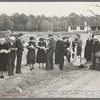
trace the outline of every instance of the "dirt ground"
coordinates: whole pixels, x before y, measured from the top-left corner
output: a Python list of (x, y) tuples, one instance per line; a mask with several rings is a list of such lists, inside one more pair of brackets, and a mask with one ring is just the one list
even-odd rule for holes
[(22, 69), (23, 73), (19, 75), (15, 74), (15, 75), (10, 77), (6, 75), (8, 74), (6, 72), (5, 78), (0, 80), (0, 97), (10, 97), (10, 98), (14, 97), (19, 98), (52, 98), (70, 98), (79, 97), (84, 98), (82, 97), (89, 98), (87, 97), (97, 98), (95, 97), (99, 98), (100, 96), (100, 73), (99, 71), (89, 70), (85, 69), (87, 68), (76, 70), (76, 68), (70, 64), (66, 62), (63, 71), (60, 71), (58, 66), (55, 66), (53, 71), (47, 71), (44, 69), (38, 69), (38, 65), (36, 65), (34, 70), (30, 71), (29, 68), (29, 66), (23, 66)]
[[(64, 69), (63, 71), (60, 71), (58, 66), (56, 65), (54, 66), (54, 70), (50, 71), (46, 71), (45, 69), (38, 69), (38, 64), (35, 64), (35, 69), (31, 71), (30, 70), (29, 65), (25, 66), (26, 62), (26, 56), (27, 50), (25, 50), (23, 55), (22, 70), (23, 73), (21, 74), (16, 74), (10, 77), (9, 77), (7, 72), (5, 73), (5, 77), (4, 79), (0, 79), (0, 97), (3, 98), (1, 97), (7, 98), (5, 97), (14, 98), (12, 97), (21, 98), (59, 98), (72, 98), (76, 97), (83, 98), (100, 98), (100, 73), (99, 71), (91, 70), (87, 70), (86, 68), (77, 70), (76, 69), (71, 63), (67, 63), (65, 60)], [(83, 38), (84, 37), (87, 37), (83, 35), (83, 37), (82, 38), (84, 39), (83, 43), (85, 44), (85, 42), (86, 38)], [(84, 46), (83, 47), (84, 49)], [(83, 51), (84, 53), (84, 50)]]

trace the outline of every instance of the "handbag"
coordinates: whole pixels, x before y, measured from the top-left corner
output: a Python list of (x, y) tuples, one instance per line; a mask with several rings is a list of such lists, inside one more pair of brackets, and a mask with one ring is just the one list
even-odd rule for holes
[(100, 51), (99, 51), (95, 53), (95, 57), (100, 57)]

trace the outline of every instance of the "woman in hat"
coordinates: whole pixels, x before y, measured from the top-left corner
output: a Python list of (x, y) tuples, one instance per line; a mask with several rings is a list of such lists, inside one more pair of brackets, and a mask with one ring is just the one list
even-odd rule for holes
[(75, 47), (74, 51), (75, 49), (74, 54), (74, 64), (77, 69), (79, 69), (79, 67), (81, 64), (81, 53), (82, 49), (79, 42), (77, 38), (75, 40)]
[(0, 41), (0, 68), (1, 74), (0, 78), (4, 78), (4, 71), (7, 71), (7, 66), (8, 62), (7, 59), (8, 61), (8, 56), (7, 55), (10, 51), (8, 46), (5, 42), (5, 38), (1, 38)]
[[(43, 38), (40, 38), (38, 44), (37, 48), (38, 46), (37, 57), (36, 61), (39, 65), (39, 70), (40, 68), (44, 68), (44, 63), (46, 63), (46, 43), (45, 43)], [(41, 66), (42, 63), (42, 67)]]
[(35, 55), (36, 43), (34, 41), (34, 37), (30, 37), (30, 41), (28, 42), (28, 46), (27, 47), (28, 51), (26, 59), (27, 59), (27, 64), (31, 65), (30, 66), (30, 70), (34, 69), (35, 59), (36, 58)]

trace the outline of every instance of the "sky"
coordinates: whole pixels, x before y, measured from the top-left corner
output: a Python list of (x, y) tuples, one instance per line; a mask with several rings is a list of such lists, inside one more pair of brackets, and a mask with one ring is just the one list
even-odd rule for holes
[(96, 4), (100, 5), (100, 2), (0, 2), (0, 14), (5, 13), (8, 15), (13, 15), (15, 13), (20, 13), (18, 14), (25, 13), (23, 14), (29, 15), (31, 14), (35, 16), (40, 15), (44, 15), (48, 17), (49, 16), (59, 16), (57, 17), (67, 16), (71, 13), (73, 13), (73, 12), (79, 15), (81, 15), (81, 14), (85, 16), (92, 16), (92, 13), (87, 10), (91, 10), (96, 14), (100, 14), (100, 7), (95, 7)]

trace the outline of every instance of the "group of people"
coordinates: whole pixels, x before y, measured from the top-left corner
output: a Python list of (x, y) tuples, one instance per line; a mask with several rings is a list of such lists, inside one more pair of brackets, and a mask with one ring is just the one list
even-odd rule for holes
[[(14, 75), (14, 68), (16, 67), (16, 75), (22, 73), (21, 69), (22, 57), (24, 49), (25, 48), (27, 48), (28, 51), (26, 57), (27, 61), (27, 65), (31, 66), (30, 67), (30, 70), (33, 70), (34, 68), (34, 64), (37, 63), (39, 64), (39, 69), (42, 69), (40, 68), (47, 70), (53, 70), (54, 68), (54, 59), (53, 59), (55, 56), (55, 64), (58, 65), (60, 70), (63, 70), (64, 66), (64, 61), (65, 61), (64, 57), (65, 57), (68, 63), (72, 62), (71, 58), (72, 60), (73, 58), (73, 62), (74, 66), (78, 69), (81, 65), (82, 57), (81, 58), (82, 48), (82, 41), (79, 34), (72, 40), (72, 37), (67, 36), (61, 37), (57, 35), (55, 40), (53, 33), (52, 35), (52, 33), (49, 34), (47, 39), (41, 38), (39, 38), (39, 42), (37, 43), (36, 43), (34, 38), (32, 35), (29, 39), (29, 43), (28, 41), (27, 45), (24, 45), (22, 40), (23, 34), (21, 33), (19, 33), (17, 37), (11, 36), (9, 38), (9, 43), (8, 41), (7, 43), (5, 38), (0, 38), (0, 64), (1, 78), (4, 78), (4, 71), (8, 71), (8, 75), (10, 76)], [(84, 53), (84, 58), (86, 58), (86, 61), (92, 61), (92, 68), (95, 69), (96, 65), (100, 66), (100, 62), (99, 64), (100, 58), (100, 44), (99, 40), (91, 35), (89, 35), (88, 39), (86, 42)], [(16, 62), (16, 66), (15, 65), (15, 58), (17, 58)]]
[(9, 76), (14, 75), (15, 62), (15, 58), (17, 55), (16, 68), (16, 74), (18, 74), (22, 73), (21, 70), (21, 65), (22, 55), (24, 48), (23, 50), (23, 45), (21, 39), (21, 38), (23, 34), (21, 33), (19, 33), (17, 38), (16, 38), (13, 36), (12, 36), (9, 38), (9, 42), (6, 42), (6, 38), (0, 38), (0, 66), (1, 76), (0, 77), (3, 78), (4, 78), (4, 71), (8, 71), (8, 74)]
[(91, 66), (89, 67), (92, 69), (100, 70), (100, 41), (98, 37), (94, 35), (90, 34), (89, 33), (88, 38), (86, 42), (84, 55), (84, 59), (85, 57), (87, 62), (92, 62)]

